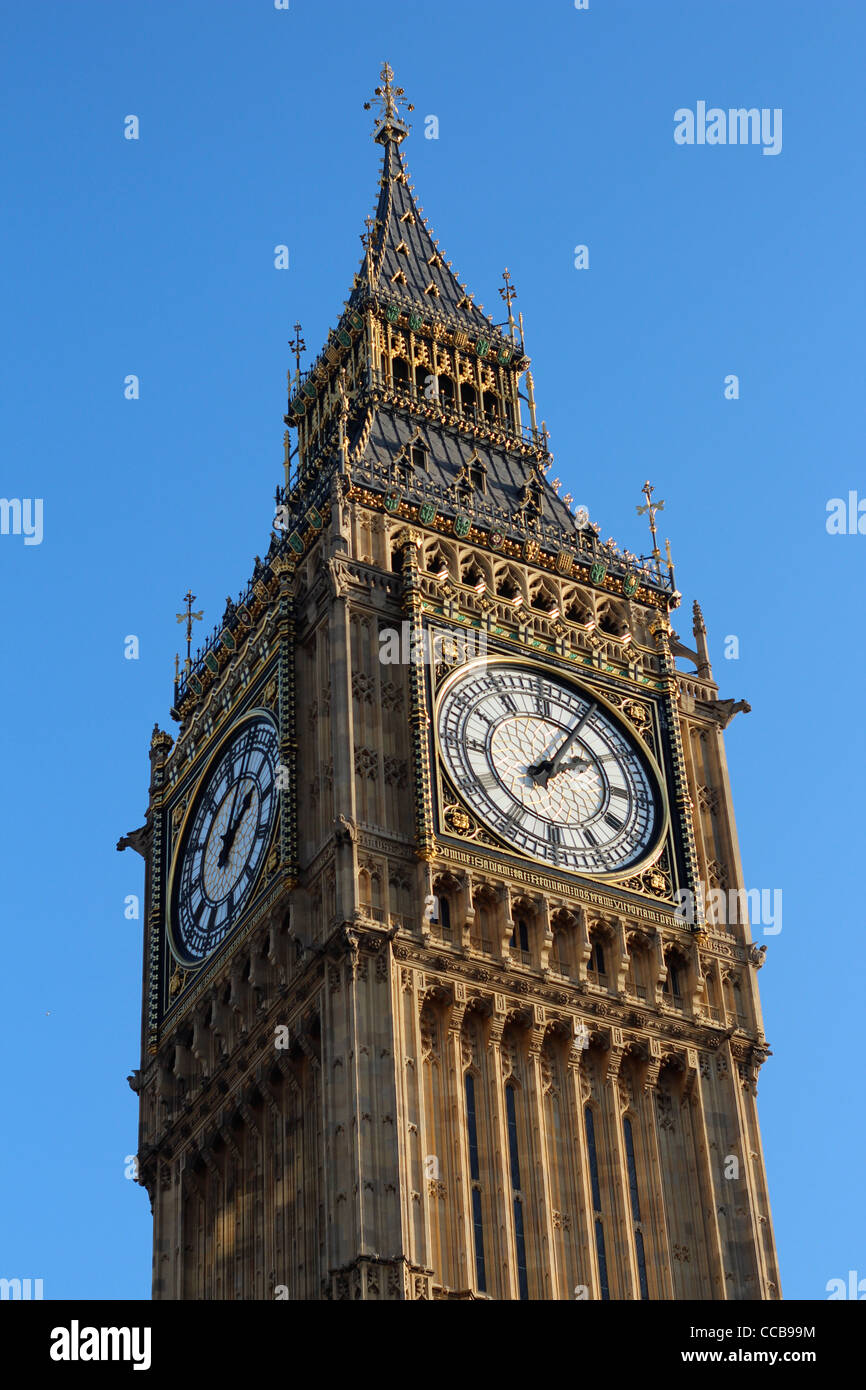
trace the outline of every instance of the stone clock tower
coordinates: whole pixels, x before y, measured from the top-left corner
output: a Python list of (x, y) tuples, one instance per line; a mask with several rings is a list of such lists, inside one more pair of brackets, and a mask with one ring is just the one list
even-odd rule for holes
[(417, 205), (401, 151), (407, 130), (387, 66), (376, 94), (376, 140), (383, 149), (379, 195), (349, 299), (321, 354), (290, 388), (286, 475), (268, 553), (175, 689), (176, 739), (154, 730), (147, 821), (123, 841), (146, 858), (142, 1062), (130, 1081), (140, 1098), (139, 1172), (154, 1212), (153, 1296), (158, 1299), (706, 1299), (779, 1299), (780, 1289), (755, 1101), (757, 1073), (767, 1054), (755, 977), (762, 960), (743, 915), (726, 909), (745, 900), (722, 733), (739, 706), (718, 698), (697, 606), (694, 651), (677, 639), (669, 617), (680, 601), (669, 564), (623, 553), (561, 499), (506, 275), (507, 324), (496, 326), (457, 277)]

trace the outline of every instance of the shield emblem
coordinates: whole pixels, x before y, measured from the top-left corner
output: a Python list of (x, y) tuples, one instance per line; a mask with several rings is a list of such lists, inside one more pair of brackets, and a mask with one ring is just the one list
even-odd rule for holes
[(219, 670), (219, 664), (217, 659), (212, 653), (208, 653), (205, 658), (205, 664), (212, 673), (218, 674)]
[(499, 363), (506, 366), (510, 361), (512, 353), (512, 350), (508, 348), (504, 348), (500, 350), (498, 358)]
[(491, 546), (498, 549), (503, 545), (504, 537), (502, 533), (497, 531), (491, 533), (489, 538)]
[(306, 512), (306, 517), (314, 529), (318, 530), (322, 529), (323, 523), (321, 515), (316, 507), (312, 507)]
[(410, 328), (414, 331), (421, 329), (423, 321), (420, 315), (413, 313), (410, 317)]
[(386, 315), (388, 322), (395, 323), (400, 316), (400, 311), (398, 307), (392, 304), (388, 307)]
[(400, 506), (401, 500), (401, 495), (397, 490), (392, 490), (385, 496), (385, 507), (390, 512), (396, 512)]
[(438, 509), (435, 504), (429, 502), (422, 504), (419, 513), (419, 518), (422, 524), (429, 525), (435, 519)]
[(477, 355), (480, 357), (484, 357), (488, 354), (490, 345), (488, 339), (480, 338), (477, 342), (476, 347)]
[(636, 574), (630, 573), (625, 576), (623, 587), (625, 595), (632, 598), (637, 591), (639, 586), (639, 581)]
[(607, 572), (606, 567), (601, 561), (595, 561), (591, 567), (590, 572), (590, 578), (592, 583), (598, 585), (603, 583)]
[(462, 515), (455, 518), (454, 528), (455, 534), (459, 537), (464, 537), (468, 534), (471, 527), (471, 523), (468, 517)]
[(228, 651), (233, 652), (236, 650), (236, 643), (234, 638), (230, 631), (226, 629), (221, 634), (221, 641)]
[(288, 538), (290, 547), (297, 553), (303, 553), (304, 549), (304, 543), (302, 538), (298, 532), (294, 530)]
[(203, 687), (199, 679), (192, 675), (189, 680), (189, 684), (196, 695), (201, 695)]
[(245, 605), (239, 605), (237, 609), (237, 615), (242, 623), (246, 626), (251, 626), (253, 621), (252, 617)]

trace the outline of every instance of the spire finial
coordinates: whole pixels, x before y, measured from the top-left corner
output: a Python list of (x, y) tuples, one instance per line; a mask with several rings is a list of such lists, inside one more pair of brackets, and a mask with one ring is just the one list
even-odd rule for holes
[(515, 344), (515, 322), (512, 305), (517, 296), (517, 291), (511, 279), (510, 273), (507, 266), (503, 273), (504, 286), (499, 289), (500, 295), (506, 302), (511, 341)]
[(188, 675), (192, 668), (191, 653), (191, 646), (193, 626), (193, 622), (203, 620), (203, 611), (194, 612), (192, 606), (196, 598), (192, 593), (190, 588), (184, 596), (187, 606), (185, 612), (176, 614), (178, 623), (186, 623), (187, 656), (184, 665), (184, 672)]
[(294, 326), (295, 334), (295, 338), (289, 341), (289, 347), (295, 357), (296, 363), (296, 370), (295, 385), (299, 384), (300, 376), (300, 367), (301, 355), (306, 349), (306, 345), (302, 335), (302, 326), (298, 321)]
[[(409, 126), (401, 117), (397, 100), (405, 96), (405, 89), (393, 85), (394, 72), (389, 63), (385, 61), (380, 74), (381, 85), (376, 88), (374, 99), (364, 103), (364, 110), (371, 110), (375, 103), (380, 108), (374, 137), (377, 142), (384, 144), (392, 140), (399, 144), (408, 135)], [(409, 112), (415, 110), (411, 103), (406, 106)]]
[(655, 489), (647, 480), (642, 490), (647, 499), (647, 505), (636, 508), (638, 516), (649, 515), (649, 521), (653, 542), (652, 558), (658, 563), (662, 558), (658, 548), (657, 537), (656, 516), (658, 512), (664, 509), (664, 500), (656, 503), (651, 500)]

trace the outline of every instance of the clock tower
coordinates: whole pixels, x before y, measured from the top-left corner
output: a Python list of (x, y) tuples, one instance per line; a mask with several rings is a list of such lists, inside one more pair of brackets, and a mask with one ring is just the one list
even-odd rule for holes
[(653, 553), (640, 559), (607, 542), (549, 478), (552, 457), (506, 272), (507, 323), (496, 325), (457, 276), (420, 210), (404, 161), (402, 95), (386, 65), (374, 104), (381, 161), (378, 202), (349, 298), (319, 357), (290, 381), (285, 475), (267, 555), (175, 685), (176, 738), (154, 729), (146, 824), (120, 841), (146, 858), (141, 1068), (129, 1079), (140, 1100), (139, 1177), (152, 1199), (154, 1299), (750, 1300), (781, 1297), (755, 1100), (758, 1071), (767, 1054), (755, 976), (764, 955), (751, 941), (746, 902), (722, 735), (741, 703), (719, 699), (697, 604), (692, 649), (671, 628), (681, 598), (654, 541), (657, 508), (646, 486)]

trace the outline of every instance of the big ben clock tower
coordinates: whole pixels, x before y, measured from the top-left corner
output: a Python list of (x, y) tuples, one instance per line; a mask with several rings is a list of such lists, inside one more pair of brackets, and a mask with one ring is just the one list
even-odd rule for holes
[(698, 606), (691, 650), (670, 626), (681, 597), (655, 543), (656, 505), (646, 487), (654, 553), (642, 560), (605, 543), (547, 477), (552, 458), (506, 276), (507, 325), (495, 326), (460, 282), (421, 213), (404, 163), (401, 94), (387, 65), (376, 93), (375, 141), (383, 148), (378, 203), (344, 314), (312, 367), (295, 375), (289, 397), (286, 476), (269, 551), (175, 689), (176, 738), (154, 729), (147, 821), (123, 841), (146, 857), (142, 1063), (130, 1081), (140, 1098), (139, 1174), (154, 1207), (154, 1299), (762, 1300), (781, 1297), (755, 1100), (758, 1069), (767, 1055), (755, 977), (762, 960), (743, 915), (725, 909), (745, 899), (722, 735), (738, 705), (718, 698)]

